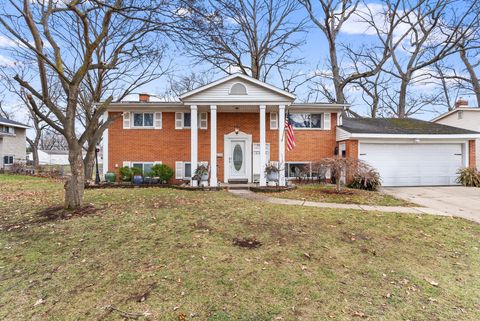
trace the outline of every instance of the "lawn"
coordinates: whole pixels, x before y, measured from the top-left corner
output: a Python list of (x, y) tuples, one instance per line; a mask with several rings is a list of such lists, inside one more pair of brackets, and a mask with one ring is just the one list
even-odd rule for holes
[[(0, 175), (0, 212), (2, 216), (0, 236), (0, 320), (123, 320), (127, 313), (133, 317), (144, 314), (139, 320), (444, 320), (480, 320), (480, 225), (463, 220), (441, 217), (275, 205), (239, 199), (226, 192), (195, 192), (156, 188), (87, 190), (85, 197), (98, 208), (99, 212), (57, 219), (40, 215), (42, 210), (62, 202), (62, 183), (44, 179)], [(234, 246), (233, 239), (251, 236), (261, 242), (261, 247), (250, 249)]]
[(274, 194), (268, 193), (268, 196), (271, 196), (281, 198), (302, 200), (318, 202), (367, 205), (392, 206), (419, 206), (383, 193), (356, 189), (342, 188), (340, 193), (336, 193), (335, 187), (331, 185), (309, 184), (302, 184), (297, 186), (297, 189), (282, 192)]

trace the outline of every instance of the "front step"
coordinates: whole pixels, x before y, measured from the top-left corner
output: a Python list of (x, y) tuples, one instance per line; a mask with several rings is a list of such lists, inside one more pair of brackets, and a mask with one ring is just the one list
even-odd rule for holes
[(228, 179), (228, 184), (248, 184), (248, 179), (230, 179), (229, 181)]

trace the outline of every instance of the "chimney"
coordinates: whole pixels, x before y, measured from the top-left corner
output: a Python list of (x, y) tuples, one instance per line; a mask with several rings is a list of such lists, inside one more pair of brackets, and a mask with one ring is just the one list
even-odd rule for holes
[(145, 93), (140, 93), (139, 96), (139, 101), (142, 102), (149, 102), (150, 98), (150, 95)]
[(464, 99), (461, 96), (455, 103), (455, 108), (464, 107), (468, 107), (468, 101)]

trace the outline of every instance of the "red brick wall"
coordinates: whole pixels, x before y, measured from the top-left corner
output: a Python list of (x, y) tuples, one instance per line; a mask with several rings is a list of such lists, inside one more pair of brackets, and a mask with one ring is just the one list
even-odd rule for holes
[(474, 168), (476, 167), (476, 141), (474, 140), (469, 140), (468, 147), (469, 145), (469, 167)]
[[(123, 161), (142, 161), (146, 162), (161, 161), (175, 170), (175, 161), (190, 161), (190, 129), (175, 129), (174, 112), (163, 112), (162, 129), (123, 129), (123, 120), (121, 116), (109, 126), (108, 169), (116, 172), (123, 165)], [(286, 161), (314, 161), (326, 157), (332, 156), (336, 145), (335, 137), (336, 113), (331, 113), (331, 130), (295, 130), (296, 148), (290, 152), (286, 151)], [(260, 138), (259, 127), (259, 113), (225, 113), (217, 112), (217, 153), (224, 153), (224, 135), (233, 132), (237, 124), (241, 131), (252, 135), (252, 143), (259, 143)], [(208, 129), (198, 129), (198, 161), (210, 161), (210, 119)], [(278, 129), (270, 131), (269, 112), (266, 116), (266, 140), (270, 145), (270, 157), (272, 161), (278, 160)], [(217, 158), (217, 173), (219, 182), (223, 181), (224, 168), (224, 158)]]

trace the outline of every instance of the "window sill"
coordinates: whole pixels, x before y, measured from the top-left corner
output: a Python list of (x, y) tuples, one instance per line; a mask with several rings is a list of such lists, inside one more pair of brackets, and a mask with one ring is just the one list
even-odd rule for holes
[(149, 127), (145, 126), (137, 127), (133, 126), (135, 127), (131, 127), (131, 129), (161, 129), (163, 128), (158, 128), (147, 126)]

